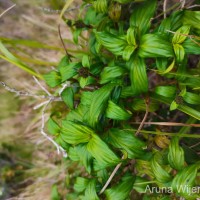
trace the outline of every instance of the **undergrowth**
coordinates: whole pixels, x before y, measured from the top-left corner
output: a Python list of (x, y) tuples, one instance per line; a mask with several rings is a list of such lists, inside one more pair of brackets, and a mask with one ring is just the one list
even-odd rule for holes
[[(64, 14), (73, 0), (66, 3), (61, 13), (60, 17), (72, 31), (75, 47), (70, 50), (60, 34), (66, 54), (55, 69), (44, 75), (39, 74), (28, 68), (11, 54), (7, 50), (1, 42), (0, 48), (2, 52), (0, 57), (17, 65), (39, 78), (43, 78), (50, 87), (54, 88), (54, 97), (59, 97), (66, 104), (65, 108), (60, 102), (54, 102), (55, 111), (60, 106), (59, 112), (52, 111), (51, 116), (47, 123), (48, 132), (55, 140), (68, 154), (68, 158), (73, 164), (77, 163), (85, 168), (85, 172), (76, 177), (73, 186), (69, 187), (66, 199), (80, 199), (89, 200), (106, 199), (110, 200), (141, 199), (171, 199), (175, 198), (195, 199), (200, 198), (200, 164), (199, 157), (200, 145), (199, 141), (200, 99), (199, 91), (200, 87), (200, 65), (198, 59), (200, 52), (200, 12), (195, 7), (187, 6), (184, 2), (178, 3), (167, 10), (165, 6), (163, 11), (163, 1), (95, 0), (82, 1), (77, 18), (67, 19)], [(61, 198), (54, 186), (52, 199), (57, 199)], [(51, 97), (48, 103), (55, 100)]]

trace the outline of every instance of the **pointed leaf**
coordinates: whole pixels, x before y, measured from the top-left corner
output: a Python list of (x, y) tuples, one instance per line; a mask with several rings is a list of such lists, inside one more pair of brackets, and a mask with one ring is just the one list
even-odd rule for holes
[(131, 192), (135, 179), (136, 178), (129, 174), (126, 174), (119, 183), (118, 185), (114, 186), (111, 188), (106, 190), (105, 192), (107, 199), (108, 200), (123, 200), (127, 199), (127, 196), (128, 198), (130, 192)]
[(63, 120), (61, 131), (61, 136), (65, 142), (70, 143), (68, 144), (73, 144), (75, 145), (80, 143), (84, 143), (88, 142), (91, 138), (91, 135), (94, 134), (93, 130), (85, 126), (77, 124), (73, 122), (65, 120)]
[(48, 131), (48, 132), (53, 135), (59, 134), (60, 132), (60, 126), (51, 118), (50, 117), (47, 123)]
[(61, 97), (67, 106), (71, 109), (75, 108), (74, 107), (74, 93), (72, 88), (71, 87), (67, 87), (61, 94)]
[(151, 19), (153, 16), (156, 8), (157, 2), (156, 0), (152, 0), (150, 1), (146, 1), (135, 6), (130, 19), (130, 26), (138, 29), (138, 34), (139, 36), (142, 35), (148, 31), (150, 27), (151, 23)]
[(139, 94), (144, 93), (148, 91), (148, 82), (146, 70), (146, 66), (143, 58), (135, 57), (134, 59), (130, 61), (130, 65), (131, 69), (130, 74), (131, 82), (131, 86), (134, 94)]
[(177, 170), (179, 170), (183, 169), (184, 165), (184, 153), (183, 149), (179, 146), (179, 138), (175, 137), (174, 136), (171, 140), (171, 142), (169, 146), (168, 160), (171, 167)]
[(146, 57), (150, 58), (155, 57), (173, 57), (174, 55), (173, 51), (172, 46), (166, 39), (166, 38), (161, 35), (157, 34), (146, 34), (142, 36), (139, 48), (139, 56), (142, 57)]
[(108, 146), (104, 141), (100, 139), (97, 135), (93, 134), (92, 138), (90, 140), (87, 145), (87, 148), (88, 150), (91, 154), (101, 165), (101, 166), (105, 168), (106, 167), (115, 165), (119, 162), (121, 161), (119, 159), (115, 154)]
[(61, 79), (60, 73), (55, 71), (53, 71), (49, 72), (50, 73), (44, 75), (44, 78), (47, 84), (51, 87), (56, 87), (56, 86), (61, 84), (62, 80)]
[(109, 119), (120, 120), (127, 120), (131, 117), (132, 113), (129, 111), (123, 109), (119, 106), (113, 102), (112, 101), (108, 101), (108, 106), (106, 110), (106, 117), (111, 118)]
[(117, 78), (123, 75), (126, 71), (124, 68), (118, 66), (114, 66), (112, 67), (105, 67), (101, 73), (100, 78), (100, 84), (104, 84), (111, 81), (116, 79)]

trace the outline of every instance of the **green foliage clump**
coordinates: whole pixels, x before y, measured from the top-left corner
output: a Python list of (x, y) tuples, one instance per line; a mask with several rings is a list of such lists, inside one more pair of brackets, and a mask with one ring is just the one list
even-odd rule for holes
[[(193, 142), (200, 136), (186, 133), (192, 128), (181, 128), (178, 133), (166, 133), (167, 137), (163, 137), (162, 128), (146, 127), (147, 131), (141, 130), (144, 122), (141, 122), (145, 113), (150, 115), (152, 119), (158, 122), (162, 120), (170, 121), (170, 117), (177, 115), (185, 116), (180, 120), (184, 123), (194, 123), (200, 120), (200, 100), (199, 91), (200, 87), (199, 70), (199, 64), (191, 67), (189, 63), (192, 55), (200, 55), (199, 37), (200, 33), (200, 12), (185, 9), (172, 12), (163, 20), (159, 16), (161, 2), (154, 0), (149, 1), (109, 0), (91, 0), (81, 5), (86, 10), (80, 14), (78, 20), (74, 22), (64, 19), (71, 29), (77, 49), (83, 48), (83, 53), (78, 52), (64, 56), (57, 68), (44, 76), (47, 83), (50, 87), (59, 86), (67, 82), (67, 88), (62, 92), (61, 97), (67, 106), (68, 112), (65, 118), (61, 121), (51, 118), (49, 122), (49, 131), (54, 134), (61, 146), (67, 150), (70, 159), (83, 165), (87, 173), (85, 177), (77, 177), (74, 187), (73, 198), (92, 200), (104, 199), (113, 200), (133, 199), (134, 194), (138, 193), (142, 199), (169, 199), (176, 196), (180, 196), (190, 200), (200, 197), (199, 193), (191, 192), (193, 188), (198, 187), (199, 181), (199, 171), (200, 167), (199, 156), (193, 152), (196, 156), (190, 158), (186, 156), (187, 150), (180, 145), (180, 140), (184, 142), (184, 137), (194, 137)], [(150, 191), (152, 187), (163, 188), (172, 188), (173, 192), (164, 192), (159, 194)], [(116, 166), (119, 166), (106, 189), (102, 190)], [(141, 124), (141, 128), (137, 130), (136, 123), (139, 117)], [(180, 191), (180, 187), (186, 187), (189, 189)], [(157, 134), (155, 137), (146, 134)], [(174, 132), (179, 129), (171, 128)]]

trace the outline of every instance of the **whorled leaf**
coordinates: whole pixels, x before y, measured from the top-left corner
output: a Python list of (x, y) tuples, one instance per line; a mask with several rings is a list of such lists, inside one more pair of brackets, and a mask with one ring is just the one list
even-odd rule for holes
[(176, 87), (174, 86), (157, 86), (155, 89), (155, 93), (162, 96), (170, 98), (174, 98), (176, 94)]
[(89, 181), (85, 190), (85, 194), (82, 199), (83, 200), (90, 200), (88, 199), (93, 200), (99, 200), (99, 197), (97, 196), (96, 189), (96, 180), (94, 179)]
[(185, 51), (182, 45), (178, 44), (173, 44), (174, 51), (176, 56), (177, 62), (180, 63), (184, 60), (185, 52)]
[(108, 105), (106, 111), (106, 117), (111, 118), (109, 119), (120, 120), (127, 120), (131, 117), (132, 113), (131, 112), (124, 109), (119, 106), (113, 102), (112, 101), (108, 101)]
[(105, 194), (107, 198), (107, 200), (124, 200), (128, 198), (129, 194), (131, 191), (132, 190), (135, 179), (135, 177), (127, 173), (127, 174), (122, 177), (122, 179), (118, 185), (114, 186), (111, 188), (106, 190), (105, 193)]
[(150, 58), (159, 57), (173, 57), (174, 55), (173, 51), (172, 46), (166, 39), (163, 35), (157, 34), (144, 34), (141, 39), (139, 48), (139, 52), (138, 52), (140, 57)]
[(172, 43), (175, 44), (180, 44), (184, 42), (187, 37), (188, 33), (189, 35), (190, 29), (190, 25), (186, 25), (181, 27), (175, 32), (175, 33), (172, 39)]
[(61, 97), (67, 106), (71, 109), (75, 108), (74, 107), (74, 92), (72, 88), (71, 87), (67, 87), (61, 94)]
[(200, 17), (200, 12), (198, 11), (196, 11), (184, 10), (184, 12), (182, 20), (183, 24), (191, 26), (197, 29), (200, 29), (199, 25)]
[(123, 55), (123, 52), (128, 43), (127, 43), (125, 34), (124, 36), (119, 36), (106, 32), (96, 32), (96, 37), (100, 44), (102, 45), (111, 52), (115, 55), (120, 56), (118, 55)]
[(172, 178), (168, 172), (159, 164), (157, 159), (156, 156), (154, 156), (151, 161), (151, 167), (155, 177), (158, 182), (163, 183), (167, 183), (171, 181), (172, 179)]
[(145, 143), (136, 137), (135, 137), (131, 131), (117, 129), (115, 128), (112, 129), (111, 128), (107, 134), (107, 138), (108, 142), (112, 144), (114, 147), (122, 149), (126, 151), (128, 155), (128, 158), (135, 158), (140, 157), (140, 156), (145, 154), (145, 150), (142, 149), (145, 148)]
[(60, 127), (56, 121), (51, 118), (50, 117), (47, 123), (48, 132), (53, 135), (56, 135), (60, 133)]
[(88, 173), (91, 173), (93, 164), (93, 158), (89, 151), (88, 153), (87, 146), (87, 144), (79, 144), (74, 147), (70, 147), (69, 152), (69, 158), (74, 161), (79, 161), (85, 168)]
[[(192, 188), (195, 184), (195, 180), (197, 176), (197, 171), (200, 167), (200, 165), (199, 163), (195, 163), (197, 164), (191, 165), (186, 167), (176, 175), (172, 181), (172, 182), (171, 186), (175, 192), (189, 200), (189, 199), (193, 200), (199, 197), (199, 194), (195, 192), (196, 193), (192, 192)], [(187, 188), (187, 190), (185, 189), (183, 188)]]
[(91, 139), (90, 140), (87, 145), (87, 149), (91, 154), (103, 168), (110, 166), (116, 165), (116, 164), (120, 162), (120, 160), (116, 155), (103, 140), (102, 140), (95, 134), (93, 134)]
[(100, 77), (100, 84), (104, 84), (116, 79), (117, 78), (123, 75), (125, 75), (123, 74), (127, 71), (123, 68), (118, 66), (113, 66), (109, 67), (105, 67), (102, 71)]
[(169, 146), (168, 160), (171, 167), (177, 170), (179, 170), (183, 169), (184, 165), (184, 153), (183, 149), (179, 146), (179, 139), (176, 137), (175, 137), (171, 139), (171, 142)]
[(140, 36), (144, 34), (149, 30), (151, 23), (151, 18), (153, 17), (157, 4), (157, 0), (152, 0), (150, 1), (146, 1), (135, 6), (134, 5), (134, 9), (130, 18), (130, 25), (131, 27), (135, 27), (138, 31), (138, 35)]
[(144, 59), (138, 57), (134, 57), (130, 62), (129, 64), (131, 69), (130, 71), (131, 85), (133, 93), (136, 94), (146, 93), (148, 90), (148, 82), (146, 70), (146, 67)]
[(55, 87), (61, 84), (62, 82), (61, 76), (59, 72), (55, 71), (53, 71), (49, 72), (48, 74), (46, 74), (43, 76), (47, 84), (51, 87)]
[(72, 144), (77, 145), (75, 144), (90, 142), (88, 141), (92, 138), (92, 134), (94, 134), (94, 131), (91, 129), (83, 125), (81, 125), (71, 121), (63, 120), (61, 130), (61, 136), (66, 143)]
[(111, 93), (115, 86), (115, 84), (107, 84), (100, 89), (95, 91), (92, 96), (91, 104), (89, 109), (87, 122), (91, 127), (95, 128), (97, 124), (101, 114), (103, 113), (106, 108), (108, 101), (109, 98)]
[(199, 105), (200, 103), (200, 95), (194, 93), (188, 92), (186, 92), (183, 96), (184, 101), (190, 104), (197, 105)]

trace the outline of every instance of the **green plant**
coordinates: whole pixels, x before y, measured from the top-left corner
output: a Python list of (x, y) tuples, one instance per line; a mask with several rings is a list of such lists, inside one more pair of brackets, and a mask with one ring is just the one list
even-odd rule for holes
[[(187, 199), (195, 199), (200, 197), (199, 190), (199, 173), (200, 165), (197, 145), (200, 135), (196, 133), (200, 118), (200, 98), (199, 94), (200, 84), (199, 74), (200, 70), (199, 62), (190, 66), (191, 59), (198, 59), (195, 55), (200, 55), (200, 12), (187, 9), (187, 7), (173, 11), (164, 19), (161, 18), (162, 14), (161, 8), (163, 2), (154, 0), (149, 1), (141, 0), (137, 1), (127, 0), (88, 0), (83, 2), (78, 19), (73, 21), (62, 16), (64, 12), (72, 1), (68, 1), (61, 13), (61, 17), (71, 29), (73, 34), (73, 40), (76, 45), (75, 53), (66, 50), (66, 55), (61, 60), (56, 69), (43, 76), (46, 82), (51, 87), (62, 87), (61, 97), (66, 105), (67, 114), (61, 119), (52, 113), (47, 125), (50, 134), (54, 136), (56, 141), (68, 152), (69, 159), (84, 166), (86, 172), (81, 178), (77, 176), (72, 193), (67, 194), (67, 199), (83, 199), (95, 200), (100, 199), (117, 200), (134, 199), (136, 194), (143, 199), (170, 199), (174, 197), (183, 197)], [(163, 125), (168, 125), (171, 133), (163, 130)], [(152, 119), (147, 126), (143, 129), (148, 119)], [(157, 122), (160, 127), (156, 127), (151, 121)], [(196, 146), (195, 151), (188, 147)], [(180, 129), (173, 126), (183, 126)], [(172, 118), (178, 122), (171, 121)]]
[[(148, 114), (155, 113), (167, 119), (166, 113), (169, 105), (171, 113), (185, 113), (183, 123), (187, 116), (195, 122), (200, 120), (200, 114), (199, 77), (194, 75), (199, 73), (199, 66), (194, 66), (193, 70), (187, 65), (191, 54), (200, 55), (199, 39), (200, 29), (199, 30), (200, 11), (181, 10), (175, 11), (163, 20), (155, 17), (155, 13), (159, 14), (159, 7), (160, 3), (155, 0), (138, 2), (97, 0), (98, 1), (89, 1), (90, 7), (73, 24), (66, 20), (67, 24), (71, 26), (75, 44), (84, 47), (84, 53), (80, 55), (74, 54), (69, 54), (62, 59), (56, 71), (52, 71), (44, 76), (48, 85), (52, 87), (59, 86), (67, 81), (68, 85), (61, 95), (69, 110), (62, 122), (57, 122), (51, 118), (49, 122), (49, 131), (56, 136), (56, 140), (68, 151), (70, 160), (82, 163), (88, 173), (88, 177), (77, 177), (74, 189), (77, 194), (77, 199), (130, 199), (130, 193), (133, 189), (139, 193), (144, 192), (144, 188), (155, 186), (173, 188), (173, 194), (162, 192), (163, 199), (175, 195), (184, 197), (188, 199), (195, 199), (200, 196), (199, 192), (192, 193), (191, 188), (198, 185), (198, 176), (200, 167), (199, 158), (193, 162), (184, 156), (184, 150), (180, 145), (180, 140), (184, 141), (181, 129), (178, 133), (171, 134), (170, 142), (164, 148), (160, 147), (160, 152), (155, 145), (148, 147), (149, 139), (141, 130)], [(146, 113), (137, 131), (133, 124), (137, 114), (141, 120), (144, 110)], [(146, 190), (146, 194), (142, 195), (144, 199), (154, 198), (159, 194)], [(188, 186), (189, 190), (178, 191), (177, 187)], [(157, 132), (154, 127), (150, 127), (151, 133)], [(158, 117), (153, 117), (154, 120), (159, 121)], [(114, 173), (111, 172), (117, 164)], [(158, 135), (163, 135), (161, 130)], [(200, 138), (197, 134), (195, 138)]]

